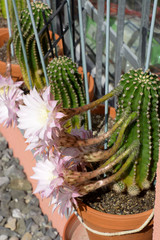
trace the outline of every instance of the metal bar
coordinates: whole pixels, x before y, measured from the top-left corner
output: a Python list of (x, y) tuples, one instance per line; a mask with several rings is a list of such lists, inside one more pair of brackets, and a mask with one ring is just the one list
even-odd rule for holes
[(62, 20), (62, 16), (60, 11), (59, 13), (58, 16), (59, 14), (60, 28), (60, 35), (62, 36), (63, 50), (64, 55), (66, 55), (66, 50), (64, 38), (63, 33), (63, 29)]
[(150, 9), (150, 4), (151, 0), (143, 0), (142, 3), (142, 11), (140, 32), (139, 45), (138, 54), (139, 66), (144, 70), (145, 65), (146, 53), (147, 42), (148, 32), (149, 15)]
[(75, 4), (74, 0), (72, 0), (71, 6), (71, 10), (72, 14), (71, 12), (72, 22), (72, 28), (73, 42), (74, 55), (75, 61), (76, 63), (76, 51), (75, 47), (76, 49), (75, 38), (75, 11), (74, 13), (75, 9)]
[[(12, 32), (10, 19), (8, 6), (8, 2), (9, 1), (5, 0), (5, 6), (7, 18), (7, 22), (9, 33), (9, 37), (12, 37)], [(13, 43), (11, 43), (11, 55), (14, 56), (14, 52)]]
[(151, 51), (152, 43), (154, 28), (155, 21), (156, 15), (157, 6), (158, 0), (154, 0), (152, 15), (152, 17), (150, 29), (149, 39), (147, 51), (146, 62), (145, 66), (145, 70), (147, 70), (149, 67), (150, 59)]
[(47, 0), (47, 3), (50, 8), (51, 6), (50, 0)]
[(69, 30), (69, 34), (70, 44), (71, 56), (73, 63), (75, 61), (74, 54), (73, 40), (72, 31), (71, 15), (70, 6), (70, 0), (67, 0), (67, 8), (68, 16)]
[[(105, 78), (105, 94), (107, 94), (109, 90), (109, 52), (110, 46), (109, 48), (110, 44), (109, 45), (110, 41), (110, 0), (106, 0), (106, 62), (105, 69), (106, 67)], [(109, 131), (108, 130), (108, 101), (105, 101), (105, 132)], [(106, 141), (104, 147), (106, 150), (107, 146), (107, 142)]]
[(21, 30), (20, 23), (19, 19), (16, 5), (15, 0), (12, 0), (14, 10), (17, 24), (18, 29), (20, 37), (22, 48), (23, 53), (24, 57), (24, 59), (26, 67), (29, 80), (29, 84), (32, 90), (32, 84), (30, 72), (28, 63), (26, 51), (23, 38)]
[[(63, 31), (63, 32), (59, 37), (57, 40), (56, 39), (52, 45), (52, 48), (55, 48), (56, 47), (58, 42), (59, 42), (63, 35), (64, 34), (66, 33), (69, 28), (67, 25), (64, 30)], [(51, 51), (51, 49), (45, 54), (44, 59), (45, 60), (46, 59)]]
[(118, 11), (117, 28), (117, 38), (116, 47), (115, 64), (115, 85), (116, 87), (118, 83), (121, 75), (122, 52), (123, 40), (124, 26), (125, 10), (125, 6), (126, 0), (119, 0), (118, 3)]
[(102, 85), (101, 81), (102, 77), (102, 64), (103, 46), (103, 36), (104, 30), (103, 26), (104, 18), (104, 0), (100, 0), (102, 1), (98, 1), (98, 19), (97, 24), (96, 41), (96, 77), (95, 81), (96, 85), (96, 91), (98, 99), (100, 96), (101, 98), (102, 92)]
[(46, 85), (49, 86), (49, 82), (46, 70), (46, 68), (42, 52), (40, 43), (37, 30), (36, 27), (33, 15), (31, 7), (30, 0), (27, 0), (27, 3), (30, 15), (33, 28), (35, 35), (36, 40), (39, 53), (40, 57), (43, 70), (46, 82)]
[[(123, 43), (122, 52), (122, 53), (124, 56), (131, 64), (134, 68), (138, 68), (139, 66), (138, 60), (137, 56), (133, 53), (125, 43)], [(98, 17), (97, 10), (98, 9), (94, 8), (91, 2), (87, 1), (85, 5), (85, 10), (88, 15), (96, 22), (97, 22)], [(110, 41), (114, 43), (116, 46), (117, 42), (117, 38), (116, 33), (110, 26)], [(106, 27), (106, 22), (107, 21), (103, 22), (104, 28)]]
[[(53, 59), (54, 57), (54, 55), (51, 41), (49, 34), (48, 27), (46, 27), (47, 34), (48, 40), (49, 41), (50, 51), (49, 51), (51, 54)], [(45, 17), (45, 12), (46, 11), (42, 10), (43, 19), (45, 24), (47, 23), (46, 16)], [(47, 26), (47, 25), (46, 24), (46, 26)]]
[[(61, 10), (66, 2), (67, 2), (67, 0), (63, 0), (62, 2), (53, 15), (51, 16), (50, 17), (47, 22), (47, 26), (50, 22), (51, 24), (51, 22), (57, 15)], [(40, 31), (38, 34), (39, 37), (44, 31), (45, 31), (46, 27), (45, 25)]]
[[(87, 73), (86, 62), (85, 49), (84, 34), (83, 29), (82, 12), (82, 7), (81, 0), (78, 0), (78, 11), (79, 17), (80, 33), (81, 46), (82, 54), (82, 62), (84, 75), (85, 85), (86, 99), (87, 105), (90, 102), (89, 97), (88, 84)], [(88, 126), (89, 130), (92, 130), (91, 118), (91, 114), (90, 109), (88, 112), (87, 110), (88, 120)]]

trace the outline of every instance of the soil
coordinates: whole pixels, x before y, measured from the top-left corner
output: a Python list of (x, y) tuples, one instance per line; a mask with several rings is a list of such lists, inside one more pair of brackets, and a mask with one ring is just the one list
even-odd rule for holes
[[(125, 193), (118, 194), (108, 188), (106, 188), (100, 189), (85, 196), (83, 199), (84, 202), (91, 207), (98, 210), (99, 211), (101, 211), (113, 214), (125, 214), (123, 215), (129, 214), (133, 214), (142, 212), (153, 208), (154, 206), (155, 195), (154, 186), (153, 188), (147, 191), (142, 192), (139, 196), (132, 197)], [(93, 115), (92, 118), (92, 124), (94, 135), (99, 134), (104, 131), (104, 117), (101, 115)], [(0, 50), (0, 60), (5, 61), (6, 61), (6, 43)], [(7, 23), (4, 19), (0, 18), (0, 27), (7, 27)], [(110, 118), (109, 117), (108, 129), (112, 126), (114, 121)]]

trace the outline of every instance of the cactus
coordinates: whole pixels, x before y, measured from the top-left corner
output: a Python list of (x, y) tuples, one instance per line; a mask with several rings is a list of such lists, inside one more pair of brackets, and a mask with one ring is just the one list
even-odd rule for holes
[[(8, 1), (8, 5), (9, 13), (12, 25), (12, 29), (14, 33), (14, 27), (16, 22), (14, 10), (12, 1), (10, 1), (12, 0)], [(27, 5), (26, 0), (15, 0), (16, 5), (18, 13), (18, 16), (22, 10), (22, 9), (26, 8)], [(6, 13), (5, 0), (0, 0), (0, 7), (1, 11), (0, 12), (0, 16), (1, 16), (6, 19), (7, 17)]]
[[(34, 33), (28, 8), (27, 8), (23, 10), (22, 9), (20, 16), (20, 21), (21, 29), (25, 46), (30, 72), (32, 82), (32, 86), (35, 86), (38, 90), (43, 88), (46, 84), (45, 78), (43, 73), (39, 54), (36, 42)], [(17, 58), (20, 65), (24, 81), (27, 87), (30, 89), (29, 81), (26, 68), (22, 49), (21, 44), (21, 42), (17, 25), (16, 25), (13, 38), (14, 42), (15, 52)], [(33, 14), (37, 30), (39, 32), (42, 27), (43, 27), (44, 23), (42, 11), (44, 9), (47, 20), (52, 13), (52, 11), (47, 5), (37, 1), (38, 2), (32, 3), (31, 4)], [(44, 56), (48, 49), (48, 41), (46, 32), (44, 32), (40, 37), (40, 41), (42, 52)], [(47, 65), (48, 61), (47, 59), (45, 63)]]
[[(121, 192), (127, 189), (128, 193), (133, 196), (137, 195), (142, 191), (150, 188), (155, 177), (158, 159), (159, 147), (159, 138), (160, 128), (159, 124), (160, 116), (160, 82), (156, 74), (152, 74), (148, 71), (144, 72), (140, 69), (131, 71), (123, 75), (118, 87), (107, 96), (107, 95), (100, 99), (83, 107), (77, 109), (73, 109), (65, 112), (71, 117), (93, 107), (109, 97), (115, 95), (117, 90), (119, 91), (117, 114), (115, 124), (111, 130), (101, 136), (95, 138), (84, 140), (75, 139), (77, 138), (64, 134), (61, 139), (60, 144), (68, 148), (73, 147), (77, 149), (80, 154), (78, 157), (82, 159), (82, 162), (86, 162), (92, 165), (91, 169), (87, 172), (66, 170), (65, 175), (65, 179), (67, 183), (78, 187), (80, 193), (83, 195), (98, 188), (106, 185), (112, 183), (113, 189), (118, 192)], [(101, 145), (105, 139), (110, 137), (107, 150), (102, 150)], [(101, 180), (95, 178), (101, 175)], [(105, 177), (102, 176), (105, 172)], [(109, 175), (106, 173), (109, 171)]]
[[(130, 72), (123, 75), (121, 79), (119, 84), (123, 87), (123, 91), (118, 98), (118, 104), (116, 122), (123, 116), (125, 110), (128, 105), (131, 107), (131, 111), (138, 111), (138, 118), (131, 126), (127, 131), (123, 141), (122, 146), (128, 147), (131, 143), (137, 139), (141, 142), (140, 151), (138, 156), (130, 168), (127, 174), (122, 177), (120, 181), (114, 184), (113, 188), (118, 192), (125, 189), (127, 187), (129, 194), (133, 195), (137, 195), (141, 190), (148, 189), (153, 181), (155, 176), (158, 158), (159, 144), (159, 133), (160, 128), (159, 124), (160, 112), (159, 104), (160, 96), (160, 82), (156, 74), (152, 74), (148, 71), (144, 72), (140, 69), (136, 70), (130, 70)], [(119, 131), (113, 134), (110, 140), (110, 147), (114, 142)], [(115, 167), (115, 172), (122, 166), (123, 162)]]
[[(55, 58), (48, 64), (47, 71), (48, 76), (50, 85), (51, 87), (51, 91), (53, 94), (56, 100), (58, 100), (63, 103), (63, 107), (66, 108), (74, 108), (85, 105), (85, 100), (84, 85), (80, 74), (78, 73), (76, 64), (69, 58), (66, 56), (61, 56), (57, 58)], [(84, 120), (84, 124), (86, 127), (86, 114), (84, 114), (82, 119), (81, 120), (80, 116), (75, 116), (69, 121), (68, 122), (68, 128), (70, 124), (72, 127), (76, 127), (79, 128), (83, 123), (80, 122)], [(70, 127), (69, 130), (71, 130)]]

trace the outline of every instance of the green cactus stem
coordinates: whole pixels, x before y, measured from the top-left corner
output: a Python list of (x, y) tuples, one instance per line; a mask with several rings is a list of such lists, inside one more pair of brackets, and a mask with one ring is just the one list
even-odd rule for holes
[[(124, 74), (121, 79), (119, 85), (123, 87), (123, 91), (118, 98), (118, 105), (116, 121), (120, 119), (123, 114), (124, 110), (128, 105), (131, 107), (131, 111), (137, 111), (138, 115), (136, 120), (126, 132), (126, 137), (125, 137), (122, 145), (130, 146), (132, 142), (138, 139), (141, 143), (140, 148), (140, 152), (135, 161), (133, 165), (129, 170), (127, 175), (120, 180), (120, 182), (116, 183), (114, 187), (119, 193), (120, 189), (119, 186), (123, 185), (127, 187), (128, 191), (131, 195), (137, 195), (141, 190), (148, 189), (153, 181), (156, 173), (156, 169), (158, 160), (159, 144), (159, 136), (160, 128), (159, 124), (160, 116), (160, 107), (159, 103), (160, 97), (160, 81), (156, 75), (152, 74), (148, 71), (144, 72), (140, 69), (136, 70), (132, 70), (128, 73)], [(113, 146), (112, 145), (117, 137), (118, 131), (112, 135), (109, 146)], [(123, 163), (117, 165), (115, 172), (121, 167)]]
[[(14, 27), (16, 23), (16, 21), (13, 5), (12, 0), (9, 0), (8, 3), (9, 14), (12, 26), (12, 30), (14, 33)], [(15, 0), (16, 5), (18, 14), (19, 15), (23, 8), (24, 10), (27, 6), (27, 4), (26, 0)], [(7, 17), (6, 11), (5, 0), (0, 0), (0, 16), (1, 16), (6, 19)]]
[[(28, 8), (22, 10), (19, 18), (25, 47), (27, 56), (32, 83), (32, 85), (36, 87), (37, 91), (43, 88), (46, 84), (45, 78), (43, 72), (39, 54), (36, 42), (34, 33)], [(16, 56), (20, 65), (24, 81), (29, 90), (30, 88), (29, 81), (25, 64), (22, 48), (18, 29), (17, 25), (16, 25), (13, 38), (15, 51)], [(44, 10), (47, 19), (51, 16), (52, 12), (52, 10), (45, 4), (41, 2), (36, 1), (31, 3), (31, 6), (36, 26), (37, 31), (39, 32), (42, 28), (44, 25), (42, 10)], [(42, 50), (43, 55), (45, 55), (48, 49), (48, 40), (46, 32), (44, 32), (40, 37), (41, 50)], [(46, 66), (48, 64), (48, 60), (46, 60), (45, 62)]]
[[(56, 100), (58, 100), (62, 103), (64, 108), (77, 108), (77, 107), (85, 105), (85, 98), (84, 85), (80, 74), (78, 73), (76, 64), (68, 57), (66, 56), (59, 56), (58, 58), (54, 58), (48, 65), (47, 70), (49, 81), (51, 87), (51, 91), (53, 94)], [(71, 130), (72, 126), (74, 129), (75, 127), (79, 128), (83, 123), (83, 121), (85, 126), (86, 122), (86, 113), (85, 115), (84, 113), (83, 118), (79, 116), (75, 116), (68, 122), (67, 123), (68, 130)]]

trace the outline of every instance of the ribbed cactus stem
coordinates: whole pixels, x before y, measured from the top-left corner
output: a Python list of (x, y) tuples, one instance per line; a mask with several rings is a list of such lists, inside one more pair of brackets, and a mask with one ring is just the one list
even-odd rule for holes
[[(148, 71), (144, 72), (140, 69), (136, 70), (138, 71), (133, 70), (123, 75), (119, 84), (123, 87), (123, 92), (119, 96), (118, 101), (118, 105), (116, 121), (120, 118), (123, 114), (124, 109), (129, 105), (131, 107), (131, 111), (138, 111), (138, 116), (136, 120), (126, 132), (126, 136), (122, 144), (129, 146), (134, 140), (139, 139), (140, 143), (140, 152), (128, 174), (121, 181), (128, 187), (128, 192), (132, 195), (138, 194), (140, 190), (147, 189), (150, 187), (155, 175), (157, 166), (158, 156), (159, 147), (158, 147), (160, 127), (159, 124), (160, 114), (159, 110), (160, 88), (160, 82), (157, 75), (153, 74)], [(110, 143), (110, 147), (117, 137), (118, 132), (113, 134)], [(117, 184), (116, 188), (119, 186)], [(121, 167), (121, 165), (118, 166)]]
[[(39, 90), (45, 87), (46, 83), (42, 68), (42, 67), (38, 50), (34, 33), (28, 8), (24, 8), (26, 9), (22, 10), (19, 18), (25, 47), (27, 56), (32, 83), (32, 86), (34, 86)], [(30, 88), (29, 81), (27, 71), (25, 64), (22, 48), (18, 29), (17, 25), (16, 25), (13, 38), (14, 42), (15, 53), (21, 69), (24, 81), (29, 90)], [(51, 16), (52, 12), (52, 10), (45, 4), (41, 2), (36, 1), (31, 3), (31, 6), (36, 26), (38, 32), (41, 30), (44, 25), (42, 10), (44, 10), (46, 18), (47, 19)], [(39, 38), (43, 55), (47, 54), (48, 48), (48, 41), (47, 34), (45, 31)], [(48, 62), (48, 60), (46, 60), (46, 66)]]
[[(63, 103), (63, 108), (76, 108), (85, 105), (86, 100), (85, 99), (84, 84), (82, 80), (81, 75), (78, 73), (76, 64), (68, 57), (66, 56), (59, 56), (58, 58), (54, 58), (48, 65), (47, 69), (47, 73), (49, 78), (49, 82), (51, 87), (51, 91), (57, 101), (58, 100)], [(77, 127), (78, 129), (81, 125), (81, 117), (79, 116), (74, 116), (70, 121), (71, 127), (73, 128)], [(86, 113), (83, 119), (84, 123), (86, 123)]]

